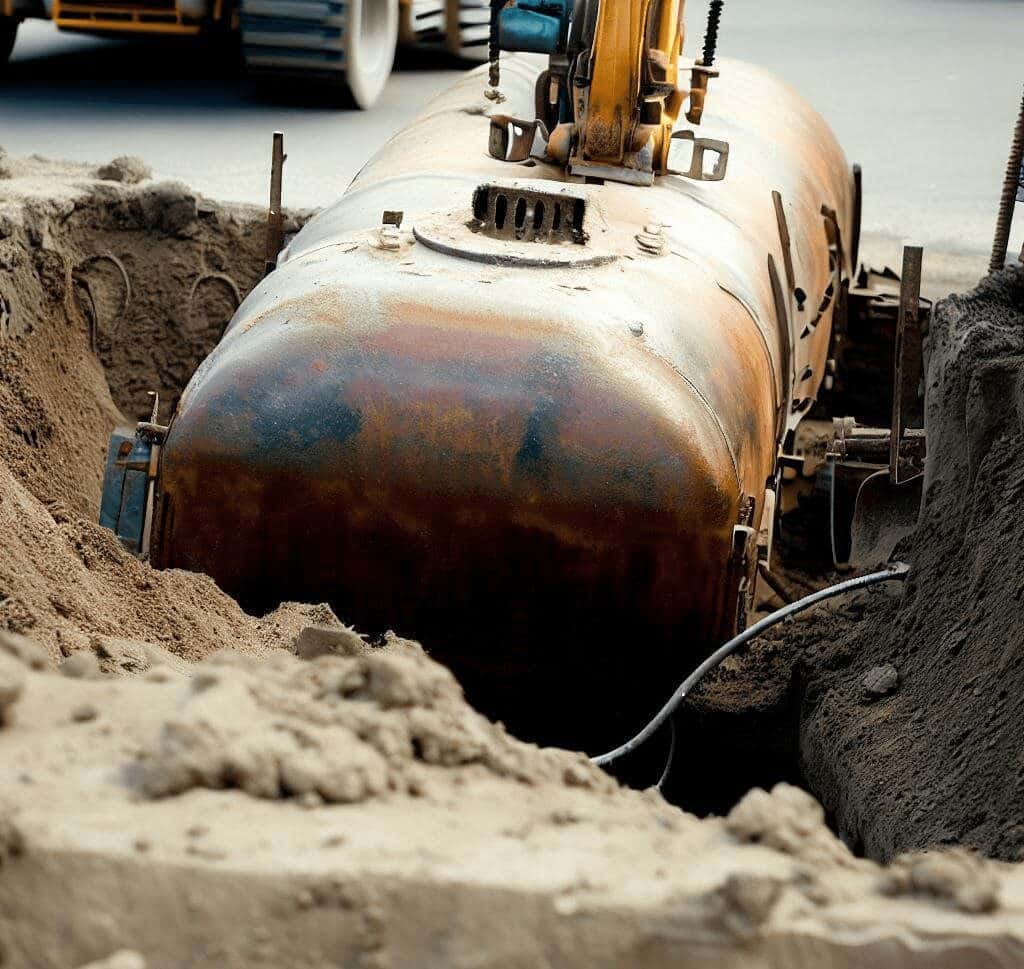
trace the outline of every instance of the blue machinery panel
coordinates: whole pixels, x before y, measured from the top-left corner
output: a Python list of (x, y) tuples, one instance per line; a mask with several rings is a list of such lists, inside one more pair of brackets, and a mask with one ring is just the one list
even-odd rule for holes
[(571, 0), (520, 0), (515, 6), (507, 7), (501, 11), (499, 23), (501, 48), (506, 51), (532, 52), (552, 55), (564, 51), (572, 5)]

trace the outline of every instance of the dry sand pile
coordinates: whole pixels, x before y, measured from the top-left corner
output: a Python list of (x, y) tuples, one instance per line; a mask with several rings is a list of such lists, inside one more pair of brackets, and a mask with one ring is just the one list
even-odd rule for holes
[[(180, 186), (153, 185), (138, 164), (121, 159), (99, 173), (37, 160), (0, 163), (0, 394), (0, 882), (0, 965), (60, 968), (98, 960), (107, 969), (176, 966), (646, 966), (999, 966), (1024, 962), (1024, 869), (947, 851), (905, 858), (885, 869), (855, 856), (826, 828), (820, 805), (794, 786), (750, 792), (723, 818), (699, 822), (652, 793), (624, 790), (579, 755), (522, 744), (469, 708), (452, 676), (411, 643), (393, 638), (373, 649), (321, 607), (285, 606), (262, 621), (246, 615), (203, 576), (150, 570), (94, 523), (105, 439), (122, 412), (141, 417), (148, 386), (173, 397), (259, 270), (260, 213), (208, 204)], [(190, 297), (210, 286), (197, 321)]]
[(193, 660), (223, 646), (254, 651), (290, 642), (304, 624), (332, 620), (328, 609), (286, 606), (262, 621), (247, 616), (206, 577), (153, 570), (128, 555), (110, 533), (96, 525), (104, 456), (111, 428), (148, 413), (146, 389), (157, 389), (168, 403), (218, 337), (234, 306), (233, 286), (245, 293), (262, 271), (262, 223), (256, 209), (213, 205), (178, 185), (136, 180), (143, 172), (124, 159), (103, 168), (104, 179), (90, 169), (34, 159), (4, 160), (0, 169), (0, 259), (0, 560), (0, 628), (32, 635), (56, 659), (81, 649), (116, 651), (118, 639), (139, 639)]
[(283, 653), (258, 661), (232, 653), (209, 658), (189, 678), (160, 667), (138, 677), (65, 677), (32, 668), (31, 645), (5, 639), (0, 657), (0, 933), (4, 966), (65, 967), (131, 948), (151, 966), (537, 967), (668, 966), (1010, 966), (1024, 960), (1024, 870), (953, 853), (910, 857), (887, 869), (856, 858), (827, 830), (818, 803), (793, 786), (749, 793), (724, 819), (703, 822), (666, 804), (657, 794), (622, 789), (576, 754), (521, 744), (468, 708), (451, 676), (411, 644), (395, 643), (386, 651), (356, 648), (305, 660)]

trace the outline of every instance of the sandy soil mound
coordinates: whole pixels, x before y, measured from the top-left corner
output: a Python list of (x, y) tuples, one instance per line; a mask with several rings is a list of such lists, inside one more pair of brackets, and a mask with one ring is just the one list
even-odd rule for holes
[(359, 647), (349, 656), (325, 655), (307, 662), (282, 651), (259, 666), (240, 654), (221, 652), (196, 671), (178, 712), (165, 724), (155, 744), (143, 751), (139, 787), (149, 797), (178, 794), (196, 787), (237, 787), (257, 797), (300, 796), (307, 803), (351, 803), (396, 791), (422, 795), (427, 779), (418, 764), (453, 768), (477, 764), (496, 776), (532, 783), (550, 782), (607, 791), (616, 787), (610, 777), (580, 754), (536, 748), (518, 741), (468, 707), (453, 674), (432, 660), (416, 645), (400, 640), (388, 650)]
[(32, 646), (9, 640), (0, 663), (0, 942), (4, 966), (65, 967), (118, 955), (115, 965), (248, 967), (252, 965), (478, 967), (803, 967), (1012, 965), (1024, 959), (1024, 869), (986, 862), (955, 852), (909, 857), (887, 870), (855, 857), (825, 828), (821, 806), (796, 787), (751, 792), (723, 819), (703, 822), (668, 805), (658, 795), (622, 789), (572, 754), (521, 744), (468, 709), (448, 674), (414, 647), (394, 642), (389, 652), (358, 650), (304, 661), (282, 654), (262, 661), (212, 657), (190, 679), (159, 668), (141, 677), (64, 677), (33, 668)]
[[(964, 845), (1005, 860), (1024, 860), (1024, 825), (1020, 808), (1024, 787), (1020, 729), (1024, 691), (1024, 532), (1017, 502), (1024, 478), (1024, 270), (1011, 269), (966, 296), (949, 297), (936, 307), (929, 338), (926, 491), (918, 533), (896, 553), (914, 566), (908, 586), (882, 586), (824, 606), (770, 633), (711, 677), (682, 719), (699, 752), (697, 770), (735, 798), (738, 784), (716, 775), (742, 771), (744, 779), (761, 784), (774, 776), (798, 781), (820, 798), (840, 835), (855, 851), (880, 860), (932, 845)], [(754, 766), (745, 770), (744, 748)]]
[(896, 552), (915, 568), (903, 594), (866, 595), (829, 619), (820, 620), (809, 634), (821, 643), (805, 655), (801, 748), (808, 783), (833, 815), (845, 839), (878, 859), (927, 845), (963, 844), (1003, 859), (1024, 860), (1024, 762), (1021, 758), (1021, 726), (1024, 710), (1024, 533), (1019, 504), (1024, 482), (1024, 270), (1017, 267), (983, 282), (972, 294), (945, 299), (936, 307), (929, 337), (926, 491), (916, 540)]
[(193, 659), (227, 645), (249, 651), (290, 642), (305, 624), (331, 620), (329, 609), (286, 606), (262, 622), (249, 618), (207, 578), (179, 573), (158, 573), (127, 555), (110, 533), (95, 525), (107, 438), (114, 425), (146, 414), (146, 389), (158, 389), (167, 404), (218, 336), (239, 295), (249, 288), (261, 270), (262, 215), (253, 208), (216, 206), (177, 185), (150, 182), (124, 159), (105, 168), (106, 181), (90, 169), (33, 159), (7, 160), (0, 186), (0, 549), (0, 629), (30, 633), (56, 658), (84, 648), (103, 650), (103, 641), (120, 637), (152, 643)]

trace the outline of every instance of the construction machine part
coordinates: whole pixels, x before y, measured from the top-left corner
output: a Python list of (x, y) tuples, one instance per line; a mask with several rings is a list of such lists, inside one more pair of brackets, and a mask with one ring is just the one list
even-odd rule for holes
[(95, 33), (138, 34), (169, 36), (198, 36), (214, 26), (221, 27), (225, 22), (223, 14), (226, 5), (220, 0), (116, 0), (109, 2), (102, 0), (45, 0), (36, 16), (48, 16), (60, 30)]
[(105, 467), (100, 515), (100, 524), (114, 532), (125, 547), (137, 555), (142, 553), (149, 483), (148, 474), (152, 453), (149, 441), (136, 435), (134, 426), (117, 427), (110, 438)]
[(348, 97), (357, 107), (370, 108), (382, 93), (393, 66), (399, 31), (399, 0), (240, 0), (241, 37), (247, 71), (254, 77), (284, 76), (315, 84), (321, 89)]
[[(900, 274), (887, 267), (883, 270), (861, 269), (854, 287), (849, 291), (845, 312), (836, 315), (831, 351), (833, 378), (830, 391), (822, 397), (820, 412), (828, 418), (855, 415), (858, 423), (865, 426), (886, 427), (891, 424), (893, 355), (900, 309)], [(918, 394), (903, 402), (903, 409), (910, 427), (924, 426), (923, 397)], [(921, 318), (926, 319), (931, 311), (932, 301), (922, 297), (917, 308)]]
[(446, 21), (445, 10), (445, 0), (404, 0), (401, 7), (400, 42), (405, 45), (426, 44), (440, 44), (444, 42)]
[[(829, 249), (823, 204), (845, 239), (853, 210), (849, 168), (828, 126), (794, 92), (761, 69), (724, 61), (702, 124), (711, 138), (727, 132), (734, 159), (723, 182), (657, 175), (651, 187), (574, 181), (557, 165), (498, 162), (485, 151), (495, 105), (485, 92), (486, 70), (470, 73), (371, 159), (341, 200), (309, 221), (247, 300), (181, 397), (162, 455), (154, 518), (153, 563), (205, 572), (253, 611), (285, 600), (326, 601), (365, 631), (413, 634), (456, 671), (474, 702), (525, 735), (588, 750), (611, 744), (650, 713), (664, 689), (735, 632), (756, 573), (767, 483), (774, 475), (781, 437), (803, 419), (786, 401), (812, 399), (824, 373), (832, 318), (827, 292), (851, 267)], [(521, 54), (503, 60), (500, 112), (534, 118), (537, 90), (548, 60)], [(795, 280), (807, 301), (779, 318), (767, 265), (784, 265), (773, 187), (785, 206)], [(568, 692), (582, 699), (578, 717), (554, 716)]]
[[(533, 116), (552, 132), (546, 148), (537, 158), (566, 168), (568, 174), (591, 180), (612, 180), (634, 185), (651, 186), (656, 175), (700, 172), (700, 158), (712, 142), (694, 138), (693, 132), (673, 131), (687, 92), (679, 86), (679, 56), (683, 40), (682, 0), (659, 0), (653, 3), (599, 3), (595, 0), (522, 0), (511, 5), (493, 4), (490, 85), (500, 83), (499, 56), (501, 51), (549, 54), (549, 68), (538, 78)], [(694, 163), (672, 170), (669, 160), (673, 138), (690, 139)], [(724, 176), (727, 146), (714, 142), (719, 159), (714, 177)]]
[(480, 59), (481, 22), (487, 31), (487, 0), (239, 0), (238, 4), (215, 0), (0, 0), (0, 69), (5, 64), (13, 45), (19, 22), (26, 17), (49, 19), (61, 30), (105, 34), (239, 37), (248, 74), (255, 79), (291, 79), (306, 93), (367, 108), (377, 100), (391, 71), (399, 35), (403, 44), (445, 43), (462, 56)]
[(105, 466), (100, 513), (100, 524), (114, 532), (124, 547), (135, 555), (144, 556), (148, 554), (151, 534), (154, 484), (157, 473), (160, 450), (167, 428), (156, 423), (159, 404), (158, 396), (151, 392), (153, 406), (151, 420), (138, 423), (135, 427), (118, 427), (111, 435)]
[(446, 43), (452, 52), (464, 59), (478, 62), (487, 61), (490, 36), (491, 7), (490, 0), (447, 0)]
[(916, 529), (923, 495), (923, 475), (899, 482), (893, 482), (887, 468), (874, 472), (863, 481), (857, 493), (850, 529), (850, 547), (848, 565), (858, 571), (888, 562), (899, 543)]
[[(926, 447), (925, 430), (917, 428), (906, 430), (901, 439), (898, 459), (899, 477), (894, 483), (890, 477), (892, 430), (888, 428), (861, 426), (852, 417), (834, 420), (834, 436), (827, 453), (828, 461), (820, 471), (829, 494), (833, 559), (837, 567), (865, 567), (885, 561), (900, 540), (917, 524), (917, 506), (911, 508), (915, 486), (919, 502)], [(887, 487), (891, 489), (891, 510), (886, 510), (884, 500)], [(885, 537), (887, 529), (892, 532), (891, 540)]]
[[(909, 245), (904, 251), (896, 327), (893, 343), (891, 417), (889, 429), (858, 426), (853, 417), (835, 420), (836, 435), (828, 451), (832, 466), (831, 491), (833, 553), (836, 564), (861, 568), (887, 561), (900, 541), (915, 529), (921, 506), (926, 438), (923, 428), (908, 425), (923, 423), (924, 336), (930, 307), (920, 299), (923, 249)], [(848, 505), (854, 482), (858, 482), (852, 512)], [(847, 517), (849, 515), (849, 543), (844, 539)]]

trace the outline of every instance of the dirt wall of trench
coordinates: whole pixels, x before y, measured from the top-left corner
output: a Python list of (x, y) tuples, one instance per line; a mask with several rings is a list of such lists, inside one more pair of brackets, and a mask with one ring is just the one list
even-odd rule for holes
[(46, 647), (53, 660), (118, 638), (147, 642), (190, 659), (227, 646), (254, 651), (289, 642), (310, 621), (333, 621), (329, 608), (286, 605), (262, 621), (246, 615), (205, 576), (156, 571), (126, 553), (111, 534), (96, 524), (106, 443), (112, 427), (148, 414), (148, 389), (160, 392), (165, 417), (172, 399), (219, 336), (237, 301), (260, 276), (263, 266), (263, 214), (254, 208), (218, 205), (197, 196), (182, 185), (149, 181), (144, 168), (122, 161), (96, 169), (35, 159), (3, 159), (0, 181), (0, 549), (0, 628), (30, 635)]

